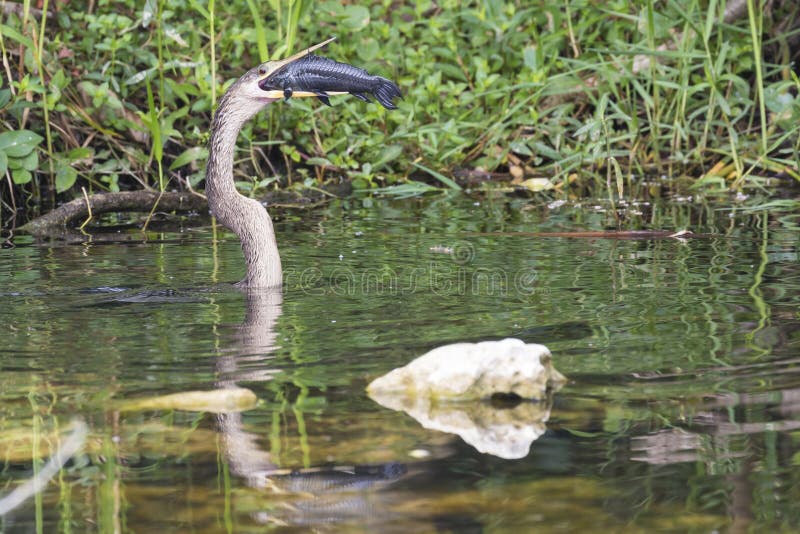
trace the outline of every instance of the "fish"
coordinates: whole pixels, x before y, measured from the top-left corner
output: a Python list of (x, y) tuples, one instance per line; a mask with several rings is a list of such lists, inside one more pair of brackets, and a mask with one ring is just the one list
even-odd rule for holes
[(368, 95), (372, 95), (385, 109), (398, 109), (392, 100), (403, 97), (397, 83), (383, 77), (371, 75), (365, 70), (351, 65), (313, 54), (309, 54), (284, 66), (268, 77), (258, 83), (261, 90), (282, 90), (286, 100), (290, 99), (294, 91), (304, 91), (314, 93), (320, 101), (329, 106), (330, 104), (328, 92), (342, 92), (351, 94), (363, 101), (370, 102)]
[(408, 471), (408, 467), (400, 463), (393, 462), (384, 464), (345, 466), (340, 466), (328, 468), (310, 468), (298, 470), (275, 470), (266, 475), (273, 487), (278, 488), (282, 491), (297, 493), (312, 493), (316, 495), (345, 492), (364, 491), (391, 484), (404, 476)]

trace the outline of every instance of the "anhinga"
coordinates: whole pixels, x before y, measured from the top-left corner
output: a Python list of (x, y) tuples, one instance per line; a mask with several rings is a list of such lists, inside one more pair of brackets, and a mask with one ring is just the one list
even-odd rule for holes
[(219, 222), (239, 236), (246, 263), (246, 276), (238, 285), (249, 288), (264, 288), (280, 286), (282, 282), (282, 271), (280, 257), (271, 219), (266, 210), (259, 201), (245, 197), (236, 191), (233, 175), (234, 152), (236, 140), (241, 127), (265, 106), (281, 98), (298, 97), (316, 97), (327, 104), (329, 95), (350, 93), (366, 101), (366, 94), (372, 94), (385, 108), (394, 109), (392, 99), (401, 95), (396, 84), (384, 78), (370, 75), (361, 69), (309, 54), (334, 39), (330, 39), (283, 60), (266, 62), (249, 71), (233, 84), (220, 99), (218, 108), (213, 118), (206, 175), (206, 193), (211, 212)]

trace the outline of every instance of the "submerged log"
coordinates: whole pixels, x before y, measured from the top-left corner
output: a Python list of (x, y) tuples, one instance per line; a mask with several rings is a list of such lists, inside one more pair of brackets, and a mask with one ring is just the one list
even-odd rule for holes
[(17, 230), (37, 235), (45, 235), (67, 227), (82, 223), (91, 217), (110, 212), (150, 212), (154, 206), (160, 211), (188, 212), (204, 209), (207, 205), (206, 199), (199, 195), (190, 193), (143, 191), (132, 191), (130, 192), (104, 193), (91, 195), (85, 198), (79, 198), (66, 203), (52, 211), (29, 222), (22, 226)]

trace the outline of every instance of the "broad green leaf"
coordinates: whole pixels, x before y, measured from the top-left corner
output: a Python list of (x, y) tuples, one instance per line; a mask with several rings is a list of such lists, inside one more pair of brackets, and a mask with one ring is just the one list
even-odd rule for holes
[(0, 178), (3, 178), (8, 168), (8, 158), (4, 151), (0, 151)]
[(170, 165), (168, 170), (174, 170), (197, 160), (205, 160), (208, 156), (208, 149), (205, 147), (201, 147), (193, 147), (186, 150), (176, 157)]
[(8, 157), (15, 158), (19, 158), (27, 156), (43, 139), (40, 135), (28, 130), (19, 130), (0, 133), (0, 150), (4, 151)]
[(370, 13), (368, 8), (364, 6), (354, 5), (347, 5), (344, 10), (345, 16), (346, 17), (343, 21), (343, 25), (350, 30), (357, 31), (366, 27), (370, 21)]
[(10, 170), (23, 169), (30, 171), (35, 171), (38, 167), (38, 153), (34, 151), (24, 157), (18, 158), (9, 157), (7, 163)]
[(720, 93), (716, 93), (716, 101), (719, 106), (723, 112), (727, 116), (731, 116), (731, 108), (726, 98)]
[(58, 193), (63, 192), (71, 188), (74, 184), (77, 178), (78, 174), (76, 170), (68, 164), (61, 162), (57, 164), (55, 185)]
[(28, 183), (32, 180), (32, 175), (30, 171), (23, 169), (16, 169), (12, 171), (12, 179), (14, 183), (18, 185), (22, 185)]
[(49, 87), (49, 91), (46, 95), (46, 99), (47, 105), (50, 110), (54, 109), (56, 105), (62, 97), (61, 89), (56, 85), (52, 83)]
[(20, 159), (20, 167), (29, 171), (35, 171), (38, 167), (39, 160), (37, 151), (33, 151), (25, 157)]
[(371, 62), (375, 61), (378, 57), (381, 51), (379, 43), (376, 39), (369, 39), (356, 49), (356, 51), (360, 59), (366, 62)]

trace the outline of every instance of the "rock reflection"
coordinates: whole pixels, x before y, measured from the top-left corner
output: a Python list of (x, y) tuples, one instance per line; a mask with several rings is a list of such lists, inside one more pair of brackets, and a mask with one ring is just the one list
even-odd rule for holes
[(545, 433), (552, 405), (552, 393), (543, 400), (539, 401), (522, 401), (511, 407), (499, 408), (486, 401), (459, 403), (432, 404), (428, 399), (421, 398), (410, 404), (396, 403), (397, 397), (372, 397), (375, 401), (385, 407), (395, 410), (402, 410), (415, 419), (425, 428), (457, 435), (481, 453), (489, 454), (505, 459), (520, 459), (529, 455), (531, 444)]

